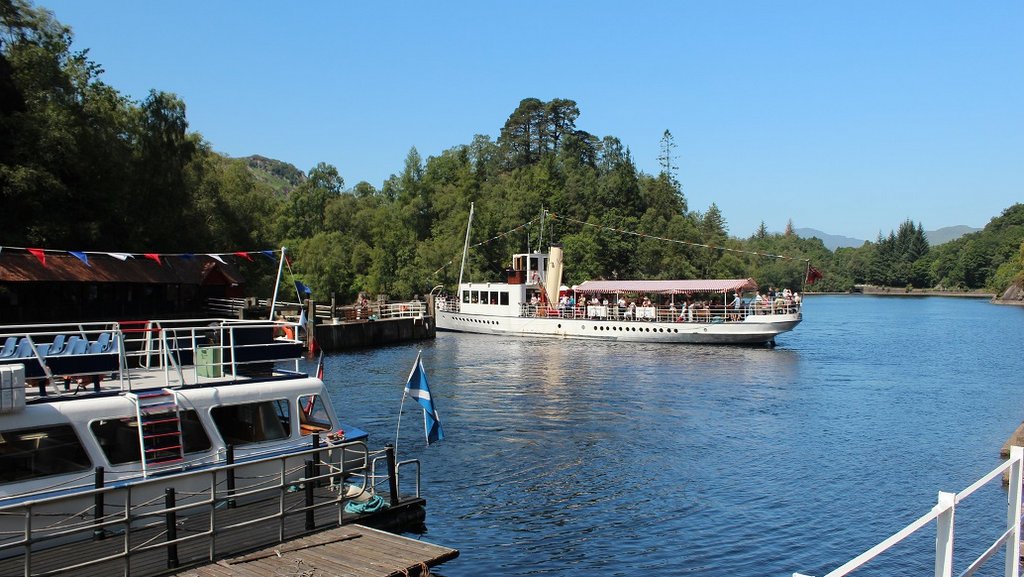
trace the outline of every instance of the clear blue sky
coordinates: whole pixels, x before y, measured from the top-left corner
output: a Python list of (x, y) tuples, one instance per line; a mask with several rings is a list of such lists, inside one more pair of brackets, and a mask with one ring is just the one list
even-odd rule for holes
[(679, 180), (692, 211), (718, 203), (734, 236), (749, 236), (763, 220), (771, 231), (781, 231), (787, 223), (870, 240), (910, 218), (928, 230), (959, 224), (980, 227), (1024, 196), (1024, 3), (1019, 0), (955, 1), (678, 1), (625, 3), (616, 1), (421, 2), (176, 0), (168, 3), (131, 0), (36, 0), (75, 30), (75, 48), (89, 48), (91, 58), (105, 68), (104, 80), (133, 99), (143, 99), (151, 88), (176, 93), (186, 102), (191, 130), (201, 133), (216, 150), (231, 156), (266, 155), (307, 170), (322, 160), (337, 167), (349, 187), (364, 180), (379, 188), (388, 175), (399, 172), (412, 146), (426, 159), (485, 134), (493, 138), (523, 97), (574, 99), (581, 113), (576, 126), (600, 137), (616, 136), (629, 148), (640, 171), (658, 173), (659, 139), (666, 128), (675, 136)]

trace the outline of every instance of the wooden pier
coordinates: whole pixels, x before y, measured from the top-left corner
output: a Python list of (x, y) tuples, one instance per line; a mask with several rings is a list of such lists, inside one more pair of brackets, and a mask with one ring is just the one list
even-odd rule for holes
[(316, 340), (320, 348), (328, 352), (401, 343), (420, 340), (433, 339), (436, 333), (432, 317), (426, 315), (421, 317), (403, 317), (368, 320), (348, 320), (333, 322), (328, 321), (315, 325)]
[(248, 554), (178, 573), (178, 577), (257, 577), (292, 574), (311, 575), (340, 575), (358, 577), (389, 577), (427, 575), (430, 568), (457, 557), (459, 551), (358, 525), (347, 525), (304, 537)]

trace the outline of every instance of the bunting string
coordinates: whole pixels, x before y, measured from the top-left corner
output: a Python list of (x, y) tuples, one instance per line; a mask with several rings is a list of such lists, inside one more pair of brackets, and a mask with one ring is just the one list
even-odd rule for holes
[(24, 251), (36, 257), (45, 268), (47, 255), (70, 254), (88, 267), (93, 267), (89, 256), (107, 256), (123, 262), (129, 259), (143, 258), (154, 261), (157, 266), (163, 266), (165, 259), (169, 257), (177, 257), (187, 259), (205, 256), (224, 264), (228, 264), (223, 257), (230, 256), (254, 262), (254, 255), (262, 255), (275, 262), (282, 249), (265, 250), (237, 251), (214, 253), (140, 253), (97, 251), (82, 251), (6, 246), (0, 246), (0, 251)]

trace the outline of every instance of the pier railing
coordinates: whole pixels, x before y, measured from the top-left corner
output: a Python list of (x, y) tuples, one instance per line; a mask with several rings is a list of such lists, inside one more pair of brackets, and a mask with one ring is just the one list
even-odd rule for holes
[[(418, 461), (396, 463), (392, 447), (370, 453), (362, 440), (295, 451), (288, 454), (241, 462), (119, 485), (103, 486), (54, 497), (34, 499), (0, 507), (0, 574), (40, 575), (73, 574), (109, 575), (120, 564), (125, 576), (164, 573), (169, 569), (217, 558), (259, 545), (284, 541), (293, 536), (344, 523), (347, 502), (365, 493), (383, 496), (393, 507), (406, 499), (419, 499)], [(400, 481), (398, 469), (413, 467), (413, 493)], [(388, 474), (377, 474), (372, 464), (384, 458), (388, 463)]]
[[(911, 535), (935, 522), (935, 577), (953, 577), (954, 515), (958, 504), (983, 486), (996, 479), (1001, 479), (1005, 473), (1008, 478), (1007, 513), (1005, 529), (1000, 536), (969, 564), (959, 577), (970, 577), (1005, 546), (1004, 577), (1019, 577), (1021, 545), (1022, 464), (1024, 464), (1024, 447), (1011, 447), (1009, 458), (982, 478), (958, 493), (939, 492), (936, 504), (930, 511), (880, 543), (837, 568), (821, 577), (843, 577), (868, 563)], [(794, 573), (792, 577), (811, 577), (800, 573)]]
[[(421, 318), (427, 314), (426, 302), (417, 300), (394, 302), (370, 302), (363, 305), (356, 304), (346, 305), (314, 304), (316, 318), (325, 321), (343, 321), (384, 320), (400, 318)], [(212, 313), (233, 318), (240, 316), (241, 311), (252, 308), (268, 309), (270, 305), (268, 300), (233, 298), (209, 298), (206, 304), (206, 310)], [(306, 303), (298, 303), (278, 301), (275, 307), (276, 312), (289, 313), (296, 318), (306, 307)]]

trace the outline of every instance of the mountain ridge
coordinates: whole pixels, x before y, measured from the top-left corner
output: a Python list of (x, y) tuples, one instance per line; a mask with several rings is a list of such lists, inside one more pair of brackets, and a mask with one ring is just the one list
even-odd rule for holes
[[(797, 228), (793, 231), (802, 238), (819, 238), (829, 250), (834, 251), (838, 248), (847, 247), (861, 247), (867, 240), (839, 235), (834, 235), (812, 228)], [(982, 230), (964, 225), (957, 225), (944, 227), (931, 231), (924, 231), (930, 246), (937, 246), (956, 239), (962, 236)]]

